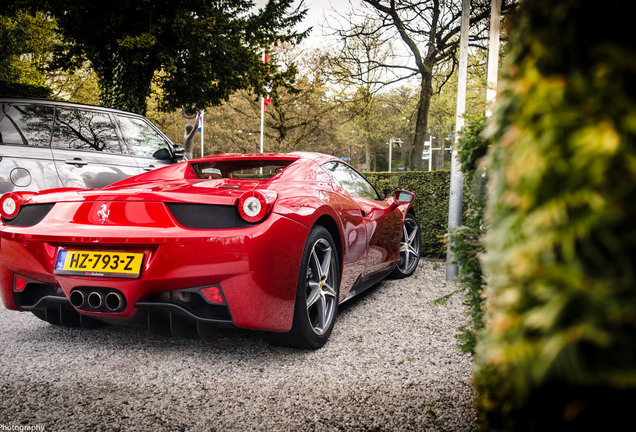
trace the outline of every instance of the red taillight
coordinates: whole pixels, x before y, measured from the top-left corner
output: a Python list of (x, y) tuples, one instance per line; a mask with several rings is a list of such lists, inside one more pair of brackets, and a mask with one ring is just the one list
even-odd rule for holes
[(200, 289), (201, 294), (204, 296), (207, 301), (211, 303), (221, 304), (225, 303), (219, 287), (217, 286), (211, 286), (205, 287)]
[(16, 275), (15, 274), (14, 287), (15, 291), (23, 291), (25, 287), (27, 282), (26, 278)]
[(270, 212), (274, 202), (277, 196), (275, 192), (269, 191), (261, 191), (256, 190), (247, 192), (240, 197), (238, 204), (239, 215), (247, 222), (252, 223), (256, 223), (262, 221)]
[(12, 192), (3, 195), (0, 199), (0, 214), (3, 218), (8, 219), (13, 219), (19, 213), (20, 209), (20, 204), (21, 198), (19, 194)]

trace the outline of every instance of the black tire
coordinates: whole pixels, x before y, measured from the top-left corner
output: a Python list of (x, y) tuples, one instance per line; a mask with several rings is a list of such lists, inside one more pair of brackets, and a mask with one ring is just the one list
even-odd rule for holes
[(395, 279), (401, 279), (411, 276), (415, 271), (419, 262), (421, 245), (421, 235), (419, 227), (415, 218), (410, 212), (405, 218), (402, 237), (400, 243), (400, 261), (392, 272), (390, 276)]
[(327, 229), (317, 225), (311, 230), (304, 248), (298, 280), (296, 297), (292, 327), (288, 333), (268, 333), (268, 339), (275, 344), (306, 349), (318, 349), (326, 343), (333, 329), (338, 310), (340, 277), (338, 251), (332, 237)]

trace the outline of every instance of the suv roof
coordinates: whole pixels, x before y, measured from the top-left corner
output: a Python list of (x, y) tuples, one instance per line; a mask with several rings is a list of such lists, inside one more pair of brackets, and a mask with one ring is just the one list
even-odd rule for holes
[(139, 114), (127, 111), (94, 105), (63, 101), (51, 100), (46, 99), (7, 97), (0, 96), (0, 103), (19, 103), (17, 104), (26, 103), (24, 104), (33, 103), (40, 105), (61, 106), (73, 107), (80, 109), (88, 109), (97, 111), (101, 111), (117, 113), (141, 117), (145, 117)]

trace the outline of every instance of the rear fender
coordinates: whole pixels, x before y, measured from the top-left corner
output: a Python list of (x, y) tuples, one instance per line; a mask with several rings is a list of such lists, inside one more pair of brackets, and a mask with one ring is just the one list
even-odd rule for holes
[[(305, 196), (303, 197), (296, 197), (287, 199), (283, 197), (278, 199), (274, 208), (273, 212), (289, 218), (305, 226), (310, 230), (314, 225), (319, 224), (323, 226), (329, 230), (338, 249), (339, 268), (342, 276), (344, 258), (342, 222), (340, 217), (334, 209), (323, 200), (315, 196)], [(318, 191), (322, 195), (323, 191)]]
[(335, 227), (337, 236), (334, 236), (334, 241), (338, 244), (340, 261), (342, 258), (342, 240), (343, 236), (341, 219), (334, 209), (324, 201), (315, 197), (309, 196), (304, 197), (296, 197), (289, 199), (279, 198), (275, 205), (273, 212), (279, 214), (295, 221), (310, 229), (322, 218), (328, 218), (332, 220), (332, 227), (326, 226), (330, 231)]

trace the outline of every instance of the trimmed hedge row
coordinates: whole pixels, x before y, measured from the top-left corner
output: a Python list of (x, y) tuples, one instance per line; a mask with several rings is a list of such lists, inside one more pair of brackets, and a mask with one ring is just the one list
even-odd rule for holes
[(433, 171), (431, 172), (367, 172), (363, 174), (385, 198), (392, 195), (393, 191), (398, 188), (410, 191), (415, 194), (414, 210), (422, 235), (421, 255), (434, 258), (445, 258), (446, 252), (446, 245), (442, 241), (442, 237), (447, 233), (448, 215), (448, 206), (450, 186), (450, 171)]

